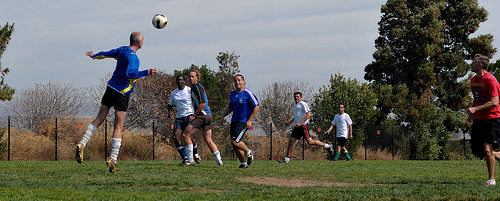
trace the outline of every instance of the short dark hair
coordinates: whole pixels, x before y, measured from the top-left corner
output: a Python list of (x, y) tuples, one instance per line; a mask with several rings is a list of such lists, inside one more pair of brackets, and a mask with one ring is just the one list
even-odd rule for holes
[(294, 96), (298, 94), (301, 96), (299, 97), (303, 97), (303, 96), (301, 92), (296, 92), (293, 94)]
[(185, 76), (182, 74), (180, 74), (176, 76), (176, 80), (177, 79), (180, 77), (182, 77), (185, 81)]
[(489, 58), (486, 56), (480, 54), (476, 54), (474, 57), (474, 58), (478, 58), (478, 61), (482, 64), (483, 64), (484, 69), (487, 70), (488, 70), (489, 64)]
[(237, 74), (234, 76), (236, 79), (237, 76), (241, 76), (242, 79), (245, 80), (244, 76), (241, 74)]

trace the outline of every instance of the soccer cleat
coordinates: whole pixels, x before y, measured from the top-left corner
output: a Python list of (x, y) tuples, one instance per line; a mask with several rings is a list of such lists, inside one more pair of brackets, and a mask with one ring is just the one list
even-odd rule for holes
[(221, 161), (222, 162), (217, 162), (217, 165), (222, 167), (223, 166), (223, 162)]
[(201, 157), (197, 154), (194, 155), (194, 159), (196, 163), (196, 164), (200, 164), (201, 162)]
[(282, 163), (290, 163), (284, 159), (280, 159), (282, 160), (277, 160), (277, 162)]
[(333, 159), (330, 161), (337, 161), (340, 155), (339, 151), (338, 153), (337, 151), (334, 155)]
[(254, 157), (253, 156), (253, 152), (254, 151), (250, 150), (249, 151), (247, 154), (247, 164), (250, 165), (252, 164)]
[(240, 168), (248, 168), (248, 165), (241, 164), (239, 167)]
[(487, 179), (486, 185), (490, 186), (491, 185), (496, 185), (496, 180), (494, 179), (489, 179), (488, 181)]
[(78, 163), (82, 163), (83, 161), (83, 144), (79, 143), (76, 146), (76, 153), (75, 151), (76, 160)]
[(194, 166), (195, 164), (195, 162), (193, 161), (184, 160), (181, 164), (178, 165), (183, 166)]
[(106, 161), (106, 164), (109, 168), (109, 172), (115, 174), (116, 172), (116, 162), (115, 162), (110, 158), (109, 157)]
[(329, 148), (327, 148), (328, 154), (331, 156), (335, 155), (334, 154), (334, 153), (333, 147), (330, 143)]

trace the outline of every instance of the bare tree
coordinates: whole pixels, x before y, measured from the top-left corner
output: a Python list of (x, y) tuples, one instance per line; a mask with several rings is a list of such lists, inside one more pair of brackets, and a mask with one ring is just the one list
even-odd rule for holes
[(293, 117), (293, 112), (294, 100), (293, 93), (298, 92), (302, 92), (304, 99), (303, 99), (306, 103), (312, 96), (313, 87), (309, 83), (300, 81), (284, 81), (280, 82), (277, 82), (264, 86), (258, 93), (259, 100), (261, 104), (259, 112), (257, 115), (256, 121), (269, 136), (270, 131), (269, 124), (272, 123), (274, 129), (283, 132), (287, 130), (286, 123), (290, 121)]
[[(89, 98), (84, 108), (85, 112), (91, 115), (96, 115), (98, 112), (101, 106), (101, 101), (104, 94), (107, 86), (107, 82), (110, 80), (113, 74), (111, 71), (110, 73), (99, 79), (99, 84), (94, 86), (88, 87), (86, 91), (88, 92)], [(111, 109), (108, 114), (107, 118), (114, 119), (114, 108), (111, 108)], [(95, 116), (92, 117), (95, 118)]]
[(21, 90), (21, 92), (14, 97), (13, 100), (2, 106), (7, 114), (14, 117), (17, 120), (12, 123), (16, 123), (18, 128), (24, 128), (32, 131), (37, 132), (41, 123), (56, 117), (73, 117), (80, 113), (85, 100), (85, 94), (81, 89), (74, 88), (72, 84), (62, 84), (49, 82), (48, 84), (36, 84), (33, 88)]

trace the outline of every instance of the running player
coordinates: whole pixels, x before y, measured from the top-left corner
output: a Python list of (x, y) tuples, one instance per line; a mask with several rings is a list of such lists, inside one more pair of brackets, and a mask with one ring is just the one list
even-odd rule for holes
[(307, 125), (311, 116), (311, 112), (309, 107), (306, 102), (302, 101), (303, 97), (301, 92), (295, 92), (294, 95), (295, 104), (293, 110), (294, 118), (288, 122), (287, 125), (294, 123), (294, 128), (290, 137), (286, 155), (284, 159), (276, 161), (283, 163), (289, 163), (292, 151), (293, 151), (293, 147), (296, 141), (304, 137), (309, 145), (314, 145), (324, 147), (328, 152), (331, 156), (333, 154), (333, 150), (331, 145), (322, 142), (318, 140), (313, 140), (309, 134)]
[(203, 138), (213, 155), (216, 161), (217, 165), (223, 166), (223, 164), (220, 153), (216, 145), (212, 140), (211, 135), (212, 134), (211, 130), (213, 118), (210, 109), (204, 87), (198, 82), (200, 79), (200, 75), (199, 71), (195, 70), (191, 70), (189, 74), (191, 85), (192, 83), (191, 96), (193, 104), (193, 108), (196, 108), (193, 115), (189, 116), (190, 122), (183, 134), (184, 141), (188, 159), (184, 161), (182, 165), (194, 165), (192, 156), (193, 148), (192, 136), (197, 132), (201, 130), (202, 132)]
[[(253, 151), (248, 148), (242, 140), (247, 130), (252, 128), (252, 121), (255, 116), (260, 108), (259, 103), (257, 98), (250, 90), (245, 87), (245, 81), (243, 75), (239, 74), (234, 77), (234, 82), (236, 89), (231, 92), (230, 97), (230, 102), (228, 107), (222, 116), (219, 122), (221, 126), (224, 122), (224, 117), (233, 112), (230, 127), (231, 141), (233, 148), (241, 163), (240, 168), (247, 168), (253, 161)], [(244, 154), (247, 154), (245, 159)]]
[[(169, 115), (173, 117), (173, 106), (175, 106), (177, 110), (176, 118), (174, 125), (174, 143), (179, 153), (183, 159), (183, 161), (187, 160), (186, 152), (181, 140), (182, 133), (189, 124), (189, 116), (194, 114), (191, 97), (191, 88), (185, 85), (185, 79), (183, 75), (178, 75), (176, 78), (176, 83), (178, 87), (171, 93), (169, 102), (168, 107)], [(201, 161), (196, 148), (194, 150), (194, 158), (198, 165)], [(196, 141), (192, 138), (193, 143), (196, 144)]]

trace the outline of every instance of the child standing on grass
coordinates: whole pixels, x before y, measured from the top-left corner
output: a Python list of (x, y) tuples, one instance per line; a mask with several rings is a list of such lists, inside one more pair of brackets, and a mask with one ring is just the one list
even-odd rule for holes
[(345, 105), (341, 103), (338, 105), (339, 113), (340, 114), (336, 114), (333, 121), (332, 120), (331, 125), (327, 132), (328, 135), (334, 127), (336, 127), (337, 147), (337, 151), (334, 156), (332, 160), (337, 161), (339, 157), (341, 152), (340, 151), (345, 154), (347, 162), (352, 160), (345, 146), (347, 142), (347, 138), (351, 139), (353, 138), (352, 129), (352, 121), (350, 117), (346, 112), (345, 114)]

